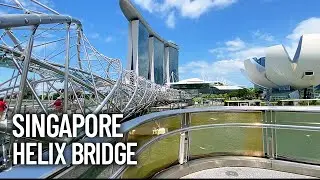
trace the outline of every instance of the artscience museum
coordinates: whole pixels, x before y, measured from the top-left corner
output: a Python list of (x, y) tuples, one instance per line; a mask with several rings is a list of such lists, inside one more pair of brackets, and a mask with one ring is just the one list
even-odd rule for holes
[(291, 58), (283, 45), (278, 45), (267, 48), (265, 52), (266, 56), (259, 59), (258, 58), (248, 59), (244, 61), (244, 69), (241, 69), (242, 73), (253, 83), (257, 86), (261, 87), (265, 89), (274, 89), (292, 91), (302, 90), (306, 90), (317, 86), (320, 84), (320, 34), (306, 34), (301, 36), (296, 52), (293, 58)]

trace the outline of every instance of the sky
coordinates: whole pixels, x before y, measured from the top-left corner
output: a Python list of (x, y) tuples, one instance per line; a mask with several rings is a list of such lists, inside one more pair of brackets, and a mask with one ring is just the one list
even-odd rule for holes
[[(291, 56), (295, 53), (300, 35), (307, 33), (320, 33), (320, 0), (298, 0), (131, 0), (134, 5), (151, 26), (153, 30), (166, 40), (170, 40), (179, 45), (179, 72), (180, 80), (190, 78), (198, 78), (206, 80), (219, 80), (234, 85), (254, 86), (242, 74), (240, 70), (243, 66), (243, 60), (252, 57), (259, 57), (264, 56), (264, 51), (267, 47), (280, 44), (284, 45)], [(62, 14), (66, 14), (81, 20), (85, 33), (93, 45), (102, 53), (109, 57), (118, 58), (126, 65), (128, 37), (128, 22), (122, 13), (119, 4), (119, 0), (93, 0), (89, 1), (63, 0), (39, 0)]]

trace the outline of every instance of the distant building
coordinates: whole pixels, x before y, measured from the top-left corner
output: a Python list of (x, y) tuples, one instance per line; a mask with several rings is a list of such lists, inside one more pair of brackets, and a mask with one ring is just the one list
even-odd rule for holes
[(264, 57), (260, 57), (262, 58), (257, 59), (259, 58), (253, 58), (254, 62), (255, 61), (260, 65), (264, 67), (265, 67), (265, 59), (267, 58)]
[(177, 49), (169, 46), (169, 47), (165, 48), (167, 49), (166, 53), (168, 53), (168, 58), (169, 66), (168, 71), (169, 69), (169, 74), (167, 74), (167, 77), (169, 77), (166, 82), (177, 82), (179, 81), (178, 68), (178, 59), (179, 54)]
[(265, 88), (271, 88), (278, 89), (281, 91), (289, 91), (303, 89), (319, 85), (320, 83), (320, 58), (320, 34), (306, 34), (301, 37), (295, 55), (293, 59), (290, 58), (284, 46), (282, 45), (273, 46), (266, 49), (266, 57), (258, 59), (256, 58), (244, 60), (244, 67), (245, 67), (242, 71), (249, 79), (249, 80), (255, 84)]
[(192, 94), (190, 95), (209, 94), (222, 94), (241, 89), (244, 87), (227, 85), (221, 82), (217, 81), (206, 81), (196, 78), (192, 78), (190, 79), (182, 80), (178, 82), (173, 82), (168, 85), (172, 88), (184, 90), (186, 92)]
[(141, 15), (131, 3), (129, 0), (120, 0), (120, 6), (124, 15), (128, 19), (129, 23), (129, 36), (127, 64), (127, 68), (135, 71), (138, 75), (150, 80), (155, 83), (163, 85), (170, 82), (174, 82), (179, 81), (178, 67), (179, 59), (179, 53), (178, 46), (171, 42), (165, 40), (155, 33)]
[(253, 83), (254, 83), (256, 88), (272, 90), (272, 96), (282, 97), (286, 98), (298, 93), (292, 93), (295, 91), (300, 91), (301, 96), (304, 98), (310, 98), (314, 97), (314, 88), (320, 84), (320, 43), (320, 34), (304, 34), (300, 39), (295, 55), (293, 59), (290, 58), (284, 46), (282, 45), (273, 46), (266, 49), (266, 57), (248, 59), (244, 61), (244, 69), (242, 69), (243, 74)]

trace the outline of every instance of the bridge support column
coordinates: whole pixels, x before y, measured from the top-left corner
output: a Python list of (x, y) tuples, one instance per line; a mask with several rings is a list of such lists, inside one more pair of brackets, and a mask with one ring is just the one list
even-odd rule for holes
[(69, 54), (70, 46), (70, 25), (68, 22), (67, 27), (67, 32), (66, 43), (66, 47), (65, 64), (65, 71), (64, 88), (64, 98), (63, 113), (67, 113), (68, 107), (68, 87), (69, 69), (70, 53)]
[[(20, 113), (21, 109), (22, 102), (24, 97), (24, 93), (26, 88), (26, 84), (29, 67), (33, 45), (34, 40), (34, 36), (36, 32), (38, 26), (33, 26), (31, 34), (29, 40), (28, 45), (26, 50), (25, 48), (24, 58), (24, 62), (23, 69), (21, 74), (19, 90), (17, 102), (15, 109), (14, 114), (16, 114)], [(32, 88), (31, 86), (30, 88)]]

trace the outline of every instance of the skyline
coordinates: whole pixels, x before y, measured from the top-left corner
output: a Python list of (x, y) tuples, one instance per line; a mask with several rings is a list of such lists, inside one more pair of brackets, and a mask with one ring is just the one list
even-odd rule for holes
[[(217, 0), (213, 1), (199, 0), (190, 1), (186, 0), (167, 1), (145, 0), (132, 0), (133, 3), (155, 32), (165, 39), (170, 40), (179, 45), (179, 69), (180, 79), (197, 78), (208, 80), (222, 80), (237, 85), (254, 86), (240, 72), (244, 60), (250, 57), (259, 57), (264, 56), (264, 48), (283, 43), (292, 57), (296, 49), (299, 37), (304, 33), (320, 33), (320, 14), (316, 8), (320, 3), (315, 0), (305, 2), (297, 1), (261, 0), (256, 1), (250, 0), (246, 1), (240, 0)], [(92, 44), (101, 52), (107, 56), (121, 59), (124, 68), (126, 67), (128, 22), (121, 12), (118, 0), (100, 2), (96, 3), (79, 3), (77, 8), (72, 9), (74, 1), (52, 1), (46, 0), (41, 2), (45, 3), (62, 14), (67, 14), (82, 21), (84, 30)], [(3, 7), (0, 12), (5, 12)]]

